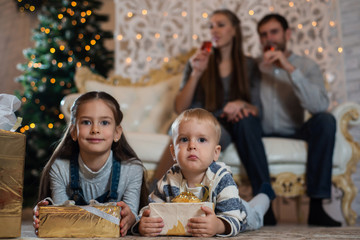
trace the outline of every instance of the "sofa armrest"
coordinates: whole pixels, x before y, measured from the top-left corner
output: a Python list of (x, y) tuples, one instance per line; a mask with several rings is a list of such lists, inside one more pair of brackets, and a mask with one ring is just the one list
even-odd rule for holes
[(353, 138), (349, 132), (349, 126), (355, 127), (360, 125), (360, 120), (359, 116), (360, 112), (360, 105), (356, 103), (352, 102), (347, 102), (339, 105), (335, 107), (332, 111), (332, 113), (336, 119), (337, 123), (336, 138), (333, 161), (333, 165), (337, 166), (339, 172), (333, 173), (333, 175), (337, 175), (345, 173), (347, 169), (347, 166), (350, 160), (355, 157), (356, 158), (354, 150), (359, 151), (359, 146), (353, 139)]
[(63, 98), (60, 104), (60, 109), (63, 114), (64, 114), (66, 122), (69, 122), (71, 113), (70, 110), (74, 102), (81, 94), (82, 93), (73, 93), (68, 95)]

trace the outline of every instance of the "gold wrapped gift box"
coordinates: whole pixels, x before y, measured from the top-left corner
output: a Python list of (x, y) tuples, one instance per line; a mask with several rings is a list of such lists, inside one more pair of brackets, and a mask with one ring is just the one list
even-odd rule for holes
[(116, 237), (120, 237), (120, 229), (119, 225), (120, 215), (120, 206), (41, 206), (39, 210), (39, 216), (40, 224), (38, 234), (39, 237), (45, 237), (70, 238), (74, 237), (81, 238), (106, 237), (111, 238)]
[(191, 235), (187, 232), (186, 227), (189, 219), (194, 217), (205, 216), (204, 212), (201, 210), (201, 206), (205, 206), (214, 209), (214, 204), (210, 202), (203, 202), (195, 203), (188, 202), (184, 203), (149, 203), (150, 213), (150, 217), (161, 217), (163, 220), (165, 225), (161, 231), (160, 235)]
[(25, 135), (18, 133), (8, 131), (0, 130), (0, 238), (20, 237), (21, 233), (21, 227), (22, 205), (23, 199), (22, 195), (23, 191), (24, 164), (26, 139)]

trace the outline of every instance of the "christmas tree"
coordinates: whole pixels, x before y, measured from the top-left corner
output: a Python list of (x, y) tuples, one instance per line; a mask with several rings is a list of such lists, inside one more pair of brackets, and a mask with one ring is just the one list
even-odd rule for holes
[(24, 49), (24, 55), (28, 62), (17, 67), (25, 73), (17, 78), (24, 88), (22, 93), (16, 93), (23, 103), (18, 115), (23, 118), (22, 127), (19, 131), (26, 134), (27, 142), (26, 151), (24, 185), (24, 205), (33, 205), (36, 200), (40, 174), (42, 169), (54, 150), (54, 143), (60, 139), (66, 126), (63, 114), (59, 110), (60, 102), (65, 95), (77, 91), (73, 80), (76, 69), (81, 66), (88, 66), (95, 72), (105, 76), (113, 65), (113, 52), (108, 50), (104, 46), (104, 41), (112, 37), (112, 33), (101, 30), (100, 23), (108, 20), (106, 15), (96, 14), (95, 10), (101, 8), (102, 2), (90, 0), (46, 0), (43, 5), (38, 17), (39, 25), (33, 32), (34, 48)]

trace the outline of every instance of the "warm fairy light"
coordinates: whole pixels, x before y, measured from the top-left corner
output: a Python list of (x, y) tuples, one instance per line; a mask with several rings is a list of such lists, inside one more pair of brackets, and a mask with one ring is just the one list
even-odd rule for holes
[(43, 32), (45, 31), (45, 27), (41, 27), (40, 29), (42, 33)]
[(43, 83), (46, 83), (46, 77), (44, 77), (41, 79)]
[(74, 7), (78, 4), (74, 1), (72, 1), (71, 4), (72, 7)]
[(269, 9), (269, 11), (273, 12), (274, 11), (274, 7), (272, 6), (270, 6)]
[(194, 34), (193, 33), (192, 38), (193, 40), (197, 40), (198, 39), (198, 35)]
[(68, 53), (69, 56), (73, 55), (73, 51), (71, 49)]
[(63, 63), (61, 62), (60, 62), (57, 64), (58, 68), (62, 68), (63, 67)]
[(27, 101), (26, 97), (22, 97), (21, 101), (24, 103)]
[(72, 26), (73, 24), (75, 26), (77, 23), (76, 19), (75, 21), (74, 19), (72, 22)]
[(80, 22), (81, 20), (81, 23), (85, 23), (86, 21), (86, 19), (85, 18), (81, 18)]
[[(35, 86), (35, 82), (33, 81), (29, 84), (33, 87)], [(35, 102), (36, 102), (36, 101), (35, 100)]]
[(146, 59), (147, 62), (150, 62), (152, 59), (149, 55)]
[(142, 15), (147, 15), (147, 13), (148, 13), (146, 9), (143, 9), (142, 11)]
[(182, 11), (181, 13), (182, 17), (186, 17), (187, 16), (187, 12), (186, 11)]
[(139, 40), (143, 37), (142, 36), (141, 34), (136, 34), (136, 39)]
[(35, 123), (31, 123), (30, 126), (30, 128), (35, 128)]
[(316, 21), (312, 21), (312, 26), (315, 27), (317, 26), (317, 22)]
[(123, 35), (119, 34), (118, 36), (117, 34), (117, 40), (121, 41), (123, 39)]
[(41, 107), (40, 105), (40, 110), (43, 111), (45, 111), (45, 106), (43, 104)]
[(160, 33), (155, 33), (155, 38), (158, 39), (160, 38)]
[(174, 39), (177, 39), (178, 38), (178, 34), (174, 33), (173, 36)]
[(79, 69), (82, 65), (81, 62), (77, 62), (76, 65)]
[(60, 45), (59, 48), (62, 52), (65, 48), (65, 46), (64, 45)]
[(168, 12), (165, 11), (163, 14), (164, 17), (168, 16)]
[(26, 131), (29, 130), (29, 126), (27, 125), (25, 125), (24, 128)]
[(95, 45), (96, 43), (96, 41), (95, 40), (91, 40), (90, 43), (91, 45)]
[(204, 12), (203, 14), (202, 12), (202, 16), (204, 19), (208, 18), (208, 13)]
[(127, 15), (130, 19), (133, 15), (133, 13), (132, 12), (128, 12)]
[(127, 57), (125, 61), (128, 65), (129, 64), (132, 62), (132, 59), (129, 57)]
[(92, 13), (92, 11), (91, 10), (87, 10), (86, 13), (89, 17)]
[(102, 37), (98, 34), (96, 36), (95, 34), (95, 39), (98, 40)]
[(330, 21), (329, 24), (331, 27), (335, 27), (335, 22), (334, 21)]
[(86, 45), (85, 48), (86, 51), (89, 51), (90, 50), (90, 46), (88, 45)]
[(169, 62), (169, 58), (168, 57), (164, 57), (163, 61), (166, 63)]
[(338, 47), (338, 52), (341, 53), (343, 52), (343, 48), (342, 47)]
[(69, 8), (65, 11), (69, 14), (70, 14), (72, 10)]
[(69, 89), (72, 85), (71, 83), (67, 83), (66, 85)]
[(81, 15), (80, 13), (81, 17), (85, 17), (86, 16), (86, 12), (81, 12)]
[(64, 119), (64, 114), (60, 114), (58, 115), (59, 119)]
[(55, 78), (51, 78), (50, 81), (50, 83), (54, 84), (56, 82)]
[(88, 56), (86, 56), (85, 59), (86, 62), (89, 62), (90, 61), (90, 57)]
[(298, 29), (302, 29), (303, 27), (303, 25), (302, 24), (298, 24)]
[(58, 62), (54, 59), (51, 61), (53, 65), (54, 65)]
[(318, 47), (317, 51), (318, 49), (318, 52), (322, 53), (323, 52), (323, 48), (322, 47)]
[(40, 102), (40, 98), (39, 100), (38, 98), (33, 101), (37, 104), (41, 103)]
[(45, 29), (45, 33), (48, 34), (50, 33), (50, 29)]
[(289, 4), (290, 7), (294, 7), (294, 2), (290, 1)]
[(32, 12), (36, 9), (35, 8), (34, 6), (30, 6), (29, 10), (30, 8), (30, 12), (31, 10)]
[(251, 15), (254, 15), (254, 11), (253, 10), (249, 10), (248, 14), (249, 12), (249, 15), (253, 16)]
[(50, 52), (53, 53), (55, 53), (55, 48), (50, 48)]
[(49, 123), (48, 126), (49, 129), (52, 129), (53, 128), (53, 124), (51, 123)]
[(79, 39), (81, 39), (85, 36), (81, 33), (79, 33), (78, 36)]
[(62, 19), (63, 18), (63, 14), (58, 14), (58, 19)]
[(25, 131), (24, 127), (23, 129), (22, 127), (20, 130), (21, 133), (24, 133)]
[(63, 82), (62, 80), (59, 85), (62, 86), (66, 85), (65, 84), (64, 80)]

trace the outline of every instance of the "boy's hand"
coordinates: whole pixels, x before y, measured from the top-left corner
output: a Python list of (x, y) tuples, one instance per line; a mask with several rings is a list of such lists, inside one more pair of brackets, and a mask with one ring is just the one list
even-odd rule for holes
[(127, 232), (132, 225), (134, 224), (136, 219), (130, 208), (125, 202), (121, 201), (119, 202), (117, 202), (117, 206), (119, 206), (121, 207), (121, 211), (120, 213), (121, 217), (120, 224), (120, 235), (122, 236), (126, 236)]
[(225, 233), (226, 228), (224, 222), (216, 216), (214, 210), (208, 207), (204, 206), (200, 208), (205, 212), (206, 216), (204, 217), (200, 217), (192, 218), (190, 219), (188, 225), (187, 223), (187, 228), (188, 232), (192, 234), (192, 236), (199, 237), (209, 237), (213, 236), (217, 234), (221, 234)]
[(39, 218), (39, 208), (40, 206), (44, 206), (49, 205), (49, 202), (47, 200), (43, 200), (39, 202), (38, 202), (36, 206), (34, 207), (33, 212), (33, 226), (35, 230), (35, 234), (38, 235), (38, 230), (40, 221)]
[(139, 231), (141, 235), (146, 236), (151, 236), (151, 237), (159, 235), (162, 230), (163, 226), (164, 228), (164, 223), (162, 219), (163, 218), (151, 218), (150, 215), (150, 210), (148, 209), (144, 211), (142, 216), (140, 220), (139, 227)]

